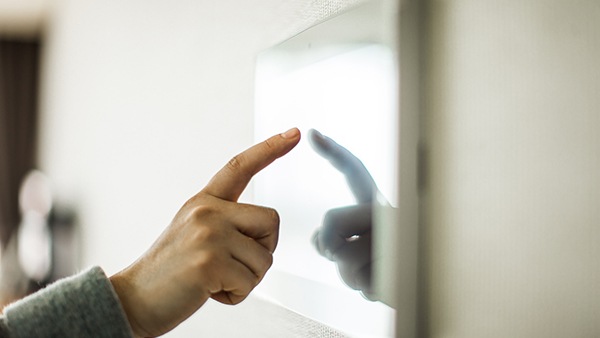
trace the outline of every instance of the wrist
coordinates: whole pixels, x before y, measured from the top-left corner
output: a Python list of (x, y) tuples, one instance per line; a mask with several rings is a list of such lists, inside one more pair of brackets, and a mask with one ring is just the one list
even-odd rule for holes
[(109, 279), (117, 295), (135, 338), (148, 337), (137, 319), (135, 315), (136, 304), (135, 300), (137, 296), (133, 284), (122, 272), (117, 273), (109, 278)]

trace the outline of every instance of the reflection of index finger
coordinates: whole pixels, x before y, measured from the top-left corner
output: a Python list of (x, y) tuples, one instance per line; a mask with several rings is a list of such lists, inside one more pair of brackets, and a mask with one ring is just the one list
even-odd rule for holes
[(235, 202), (239, 197), (253, 176), (278, 158), (284, 155), (297, 145), (300, 139), (300, 133), (298, 129), (294, 128), (285, 133), (273, 136), (265, 141), (255, 145), (231, 159), (228, 164), (219, 171), (211, 180), (202, 191), (218, 198)]
[(330, 138), (322, 134), (314, 129), (309, 130), (309, 140), (311, 145), (316, 152), (326, 159), (345, 176), (348, 184), (354, 196), (358, 203), (366, 203), (372, 201), (374, 192), (376, 189), (376, 185), (372, 177), (360, 159), (359, 159), (347, 149), (340, 145)]

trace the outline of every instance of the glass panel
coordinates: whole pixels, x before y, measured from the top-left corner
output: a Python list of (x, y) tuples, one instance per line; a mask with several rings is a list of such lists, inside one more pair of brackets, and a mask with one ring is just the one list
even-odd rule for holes
[[(381, 7), (376, 3), (353, 10), (312, 28), (287, 41), (264, 52), (257, 62), (255, 133), (256, 141), (264, 139), (275, 132), (298, 126), (303, 133), (303, 139), (297, 148), (255, 178), (254, 185), (254, 202), (277, 209), (281, 217), (280, 241), (276, 252), (274, 265), (256, 292), (270, 298), (295, 311), (356, 336), (365, 337), (393, 336), (394, 311), (383, 303), (369, 300), (359, 292), (346, 285), (353, 276), (342, 278), (336, 263), (320, 255), (315, 246), (313, 238), (316, 231), (321, 229), (325, 214), (330, 210), (343, 207), (355, 208), (360, 202), (371, 210), (370, 204), (378, 201), (357, 201), (344, 175), (311, 147), (309, 130), (314, 128), (347, 149), (363, 163), (375, 182), (379, 192), (379, 200), (395, 207), (397, 200), (397, 158), (398, 74), (394, 50), (382, 39), (384, 28), (381, 18)], [(364, 232), (347, 235), (346, 243), (365, 240)], [(370, 243), (367, 251), (358, 254), (370, 255)]]

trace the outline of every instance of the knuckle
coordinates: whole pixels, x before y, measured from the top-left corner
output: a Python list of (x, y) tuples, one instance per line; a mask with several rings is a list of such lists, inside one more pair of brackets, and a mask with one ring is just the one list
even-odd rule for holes
[(280, 216), (278, 212), (275, 209), (271, 208), (267, 208), (267, 212), (269, 216), (270, 221), (269, 224), (273, 230), (277, 230), (280, 224)]
[(272, 254), (270, 254), (265, 258), (264, 263), (264, 265), (262, 274), (264, 275), (271, 267), (273, 263), (273, 258)]
[(334, 230), (337, 226), (337, 222), (335, 218), (331, 216), (328, 211), (323, 220), (320, 232), (321, 239), (330, 239), (334, 231)]
[(247, 297), (252, 290), (253, 289), (248, 290), (244, 290), (246, 289), (240, 291), (240, 294), (236, 295), (233, 297), (231, 297), (231, 303), (232, 305), (236, 305), (240, 303), (247, 298)]
[(220, 239), (221, 235), (221, 231), (215, 227), (207, 226), (201, 226), (196, 229), (193, 235), (193, 241), (197, 243), (217, 243)]
[(233, 177), (244, 180), (250, 180), (252, 176), (248, 171), (249, 162), (247, 157), (244, 153), (240, 153), (229, 160), (225, 167), (227, 174)]
[(271, 152), (276, 148), (275, 145), (271, 139), (268, 139), (263, 142), (265, 150), (268, 152)]
[(252, 260), (255, 262), (250, 270), (253, 272), (254, 276), (258, 278), (256, 281), (257, 283), (261, 280), (272, 265), (274, 260), (272, 252), (265, 248), (261, 246), (259, 251), (255, 251), (257, 247), (254, 239), (248, 238), (249, 244), (248, 248), (253, 248), (247, 252), (252, 252)]
[(323, 226), (328, 227), (326, 226), (331, 226), (331, 224), (336, 224), (338, 221), (338, 213), (336, 209), (329, 209), (325, 214), (323, 218)]
[(240, 303), (247, 298), (247, 297), (258, 283), (253, 280), (246, 280), (246, 281), (237, 285), (235, 289), (229, 292), (229, 304), (235, 305)]
[(243, 167), (244, 157), (242, 154), (238, 154), (229, 160), (226, 166), (229, 170), (234, 171), (238, 171)]
[(273, 258), (272, 254), (268, 253), (270, 254), (264, 255), (260, 260), (254, 272), (256, 279), (256, 280), (252, 282), (256, 282), (255, 286), (256, 285), (257, 285), (259, 281), (263, 278), (272, 265), (273, 263)]
[(215, 253), (210, 251), (205, 251), (198, 255), (196, 260), (195, 261), (194, 268), (198, 271), (203, 271), (212, 270), (213, 267), (218, 259), (217, 255), (213, 254)]
[(190, 221), (195, 222), (202, 222), (210, 218), (215, 212), (214, 208), (210, 206), (206, 205), (197, 205), (193, 207), (192, 207), (188, 215)]
[(223, 253), (218, 250), (204, 250), (196, 256), (195, 263), (195, 268), (199, 271), (206, 273), (211, 276), (218, 279), (217, 277), (223, 275), (223, 269), (227, 266), (226, 261), (228, 260), (224, 257)]
[(247, 285), (246, 294), (248, 294), (260, 283), (262, 276), (257, 276), (255, 275), (250, 281)]

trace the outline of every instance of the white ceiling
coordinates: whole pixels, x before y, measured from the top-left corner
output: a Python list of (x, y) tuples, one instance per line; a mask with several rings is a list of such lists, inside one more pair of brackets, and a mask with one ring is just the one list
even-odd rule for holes
[(43, 20), (45, 19), (51, 0), (0, 0), (0, 35), (32, 36), (37, 34), (41, 31)]

